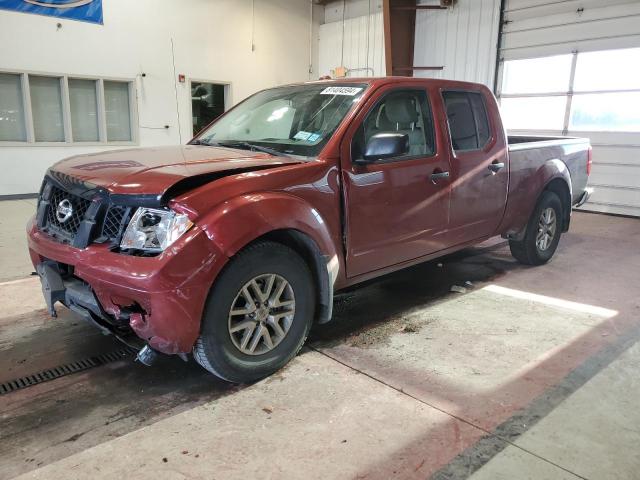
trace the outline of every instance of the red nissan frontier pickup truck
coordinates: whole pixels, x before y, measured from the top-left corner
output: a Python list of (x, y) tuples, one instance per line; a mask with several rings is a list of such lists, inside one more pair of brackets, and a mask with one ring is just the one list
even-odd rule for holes
[(459, 250), (498, 235), (508, 239), (513, 256), (522, 263), (538, 266), (550, 260), (569, 225), (572, 207), (584, 203), (591, 192), (586, 188), (591, 162), (591, 148), (587, 138), (507, 137), (493, 93), (483, 85), (443, 80), (390, 77), (322, 81), (284, 86), (258, 92), (224, 114), (184, 146), (131, 149), (71, 157), (49, 168), (40, 191), (37, 212), (28, 225), (29, 251), (52, 316), (58, 301), (94, 325), (139, 348), (138, 360), (149, 365), (159, 353), (193, 357), (203, 368), (229, 382), (251, 382), (271, 374), (292, 359), (303, 345), (312, 325), (331, 321), (334, 291)]

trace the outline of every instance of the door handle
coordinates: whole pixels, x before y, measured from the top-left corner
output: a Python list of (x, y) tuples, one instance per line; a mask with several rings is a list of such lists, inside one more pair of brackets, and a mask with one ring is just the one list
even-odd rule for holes
[(493, 174), (494, 174), (501, 170), (501, 169), (505, 167), (505, 163), (495, 161), (489, 165), (488, 168)]
[(436, 184), (439, 179), (449, 178), (450, 175), (448, 171), (433, 171), (435, 172), (430, 175), (430, 179), (434, 185), (435, 184)]

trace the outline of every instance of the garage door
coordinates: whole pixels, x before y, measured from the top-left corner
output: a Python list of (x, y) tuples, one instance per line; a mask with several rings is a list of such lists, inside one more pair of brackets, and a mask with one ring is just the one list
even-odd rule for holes
[(505, 5), (498, 90), (507, 128), (512, 133), (565, 135), (590, 137), (594, 148), (594, 164), (589, 184), (596, 189), (592, 199), (583, 208), (589, 210), (640, 216), (640, 97), (640, 0), (608, 0), (605, 8), (600, 0), (552, 2), (548, 0), (506, 0)]

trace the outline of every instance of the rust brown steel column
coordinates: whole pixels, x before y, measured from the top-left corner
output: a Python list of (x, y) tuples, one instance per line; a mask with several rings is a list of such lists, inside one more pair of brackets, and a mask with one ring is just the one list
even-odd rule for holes
[(386, 75), (403, 75), (412, 76), (414, 72), (406, 67), (413, 67), (414, 55), (415, 21), (416, 17), (416, 4), (415, 0), (383, 0), (383, 9), (385, 44), (385, 53)]

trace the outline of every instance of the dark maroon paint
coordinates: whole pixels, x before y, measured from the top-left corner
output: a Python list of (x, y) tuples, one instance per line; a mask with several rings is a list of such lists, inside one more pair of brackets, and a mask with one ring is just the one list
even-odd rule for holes
[[(113, 253), (105, 245), (93, 244), (83, 250), (61, 244), (39, 231), (32, 220), (28, 226), (29, 248), (34, 266), (48, 258), (75, 267), (74, 274), (90, 285), (107, 314), (117, 315), (120, 308), (137, 302), (146, 313), (132, 315), (130, 323), (135, 332), (157, 350), (167, 353), (189, 352), (199, 334), (204, 302), (217, 275), (233, 255), (256, 239), (275, 230), (293, 229), (311, 238), (324, 257), (338, 266), (334, 290), (458, 250), (496, 235), (516, 236), (521, 232), (542, 190), (553, 181), (561, 181), (574, 204), (587, 183), (578, 171), (582, 162), (586, 173), (588, 143), (568, 149), (577, 142), (558, 140), (546, 150), (520, 149), (510, 155), (496, 100), (486, 87), (470, 83), (397, 77), (349, 80), (370, 84), (359, 104), (347, 116), (317, 158), (310, 162), (241, 150), (196, 145), (124, 150), (69, 158), (55, 165), (53, 170), (103, 187), (113, 194), (162, 195), (178, 182), (195, 176), (219, 172), (226, 174), (171, 199), (169, 206), (188, 215), (196, 226), (160, 255), (146, 258)], [(357, 165), (350, 161), (351, 138), (368, 111), (386, 92), (399, 88), (420, 88), (427, 91), (435, 121), (436, 155), (398, 162)], [(441, 90), (472, 90), (483, 94), (489, 112), (492, 135), (484, 150), (459, 154), (452, 151)], [(435, 171), (450, 171), (451, 177), (433, 184), (428, 177)], [(507, 166), (496, 174), (489, 172), (488, 165), (498, 160)], [(571, 155), (579, 156), (572, 173), (563, 160)]]

